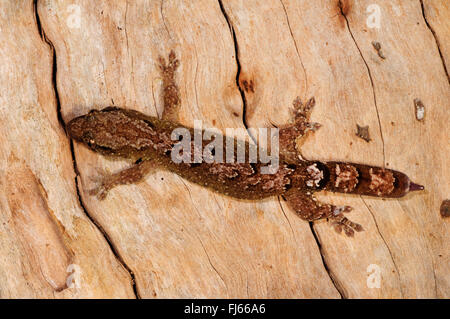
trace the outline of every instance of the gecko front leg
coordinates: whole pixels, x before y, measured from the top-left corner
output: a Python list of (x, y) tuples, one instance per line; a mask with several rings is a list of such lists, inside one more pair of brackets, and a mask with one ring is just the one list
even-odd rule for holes
[(174, 51), (172, 50), (169, 55), (168, 61), (167, 65), (164, 58), (160, 56), (159, 59), (159, 66), (161, 74), (163, 81), (163, 95), (164, 107), (162, 115), (162, 119), (170, 120), (176, 122), (178, 121), (178, 114), (181, 102), (179, 90), (175, 80), (175, 72), (179, 65), (179, 61), (176, 57)]
[[(178, 114), (180, 106), (180, 94), (175, 79), (175, 73), (179, 65), (179, 61), (176, 57), (174, 51), (170, 51), (167, 63), (164, 58), (160, 56), (158, 61), (162, 79), (163, 81), (163, 97), (164, 107), (162, 117), (164, 119), (177, 122), (178, 118)], [(128, 168), (113, 174), (101, 174), (101, 176), (96, 178), (98, 186), (89, 191), (89, 195), (96, 195), (101, 200), (105, 199), (109, 190), (119, 185), (136, 183), (142, 180), (156, 166), (150, 158), (144, 158), (138, 163)], [(149, 138), (146, 136), (143, 140)]]
[(298, 96), (293, 102), (292, 114), (293, 116), (293, 123), (281, 126), (279, 130), (279, 144), (280, 154), (284, 156), (287, 160), (296, 162), (299, 158), (303, 159), (300, 152), (297, 148), (297, 140), (303, 136), (309, 131), (313, 132), (320, 128), (322, 124), (311, 122), (309, 122), (310, 115), (312, 110), (315, 105), (315, 100), (313, 96), (304, 105)]
[(318, 221), (316, 220), (327, 218), (336, 231), (339, 233), (344, 229), (345, 234), (350, 237), (354, 235), (354, 231), (359, 232), (363, 230), (362, 226), (347, 219), (343, 214), (351, 211), (353, 209), (349, 206), (337, 206), (320, 202), (310, 193), (304, 193), (299, 191), (291, 190), (283, 195), (290, 207), (303, 219), (309, 221)]
[(99, 200), (104, 200), (111, 189), (119, 185), (130, 184), (136, 183), (142, 181), (144, 177), (148, 174), (155, 168), (155, 164), (149, 160), (142, 160), (142, 161), (130, 167), (113, 174), (102, 174), (96, 178), (95, 178), (98, 184), (98, 186), (94, 188), (89, 191), (89, 195), (93, 196), (96, 195)]

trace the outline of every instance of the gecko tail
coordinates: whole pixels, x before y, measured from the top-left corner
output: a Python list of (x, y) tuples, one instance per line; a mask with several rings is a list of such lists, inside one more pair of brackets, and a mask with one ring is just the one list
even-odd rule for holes
[(351, 163), (339, 162), (328, 162), (324, 164), (328, 169), (328, 180), (323, 188), (333, 192), (350, 193), (380, 197), (395, 198), (402, 197), (411, 191), (417, 191), (424, 190), (424, 186), (411, 181), (407, 175), (398, 171), (375, 166)]
[(417, 184), (411, 181), (410, 182), (409, 191), (416, 191), (423, 190), (425, 189), (423, 185)]

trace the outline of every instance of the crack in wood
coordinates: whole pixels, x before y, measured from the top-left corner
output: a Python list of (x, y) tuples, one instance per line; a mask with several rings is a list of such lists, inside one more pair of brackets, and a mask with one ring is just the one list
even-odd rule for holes
[(235, 53), (235, 58), (237, 67), (236, 78), (236, 84), (241, 96), (243, 103), (243, 109), (242, 120), (243, 124), (246, 129), (248, 134), (256, 144), (257, 143), (256, 139), (249, 128), (246, 116), (247, 114), (247, 102), (245, 92), (241, 85), (239, 80), (241, 73), (242, 67), (241, 69), (241, 64), (239, 58), (239, 48), (237, 39), (236, 34), (228, 15), (224, 8), (222, 0), (218, 0), (219, 5), (222, 13), (229, 27), (230, 32), (233, 40)]
[(110, 237), (98, 221), (93, 218), (86, 208), (82, 199), (80, 190), (78, 182), (79, 172), (77, 167), (74, 149), (72, 140), (70, 142), (70, 146), (74, 168), (76, 175), (75, 180), (75, 184), (78, 202), (79, 202), (80, 206), (87, 217), (96, 227), (100, 232), (104, 238), (111, 250), (111, 251), (117, 260), (130, 275), (133, 291), (137, 299), (141, 298), (138, 291), (135, 278), (134, 272), (130, 268), (125, 262), (112, 241)]
[(388, 251), (394, 266), (396, 270), (397, 276), (399, 281), (401, 298), (404, 296), (402, 288), (402, 283), (399, 270), (397, 266), (391, 250), (380, 230), (378, 224), (372, 211), (362, 196), (360, 196), (361, 199), (364, 204), (371, 215), (374, 221), (377, 231), (378, 232)]
[[(241, 95), (243, 102), (243, 123), (250, 137), (251, 137), (256, 144), (256, 140), (249, 129), (246, 118), (246, 113), (247, 103), (245, 93), (239, 82), (239, 78), (241, 71), (241, 64), (239, 58), (239, 51), (238, 44), (235, 32), (231, 22), (222, 2), (224, 0), (218, 0), (220, 8), (225, 19), (229, 27), (230, 31), (234, 44), (237, 67), (236, 83)], [(333, 278), (329, 269), (325, 261), (323, 253), (321, 249), (321, 245), (317, 238), (315, 231), (310, 224), (311, 231), (314, 237), (317, 244), (324, 268), (330, 278), (332, 283), (342, 298), (345, 299), (346, 297), (344, 293), (342, 288), (338, 286), (338, 285)], [(295, 44), (295, 40), (291, 30), (291, 34)], [(306, 80), (306, 71), (304, 68), (305, 74), (305, 82)], [(299, 56), (303, 69), (303, 64)], [(299, 53), (296, 46), (297, 54)], [(284, 4), (282, 3), (282, 4), (284, 8)], [(280, 205), (281, 208), (281, 202)]]
[(196, 236), (200, 243), (206, 256), (208, 261), (210, 265), (214, 271), (216, 273), (223, 283), (225, 287), (227, 292), (228, 292), (228, 288), (226, 283), (224, 279), (212, 262), (208, 253), (202, 241), (199, 236)]
[[(123, 259), (116, 248), (109, 236), (104, 229), (88, 212), (82, 200), (79, 188), (78, 181), (79, 172), (77, 167), (75, 153), (72, 139), (70, 141), (70, 150), (73, 164), (73, 168), (76, 175), (75, 180), (75, 187), (79, 204), (86, 216), (95, 226), (103, 236), (116, 259), (130, 275), (133, 291), (137, 299), (141, 299), (136, 285), (135, 276), (133, 272)], [(49, 45), (52, 52), (52, 57), (53, 61), (52, 68), (52, 85), (56, 100), (58, 121), (65, 132), (66, 130), (66, 126), (62, 116), (60, 99), (57, 84), (57, 60), (56, 51), (54, 45), (47, 37), (41, 23), (38, 8), (38, 0), (34, 0), (33, 5), (37, 28), (42, 40)]]
[[(93, 218), (86, 208), (82, 199), (79, 187), (78, 180), (79, 174), (77, 174), (75, 178), (75, 183), (77, 196), (80, 206), (89, 220), (92, 222), (102, 235), (104, 238), (116, 259), (130, 275), (133, 291), (137, 299), (141, 299), (140, 295), (138, 291), (135, 277), (134, 273), (131, 269), (125, 262), (121, 255), (108, 234), (101, 225), (98, 221)], [(76, 162), (74, 154), (73, 146), (73, 142), (71, 140), (71, 150), (73, 159), (74, 169), (77, 173), (78, 172), (78, 170), (76, 166)]]
[(322, 245), (317, 234), (315, 229), (314, 228), (314, 223), (309, 221), (309, 225), (314, 238), (317, 244), (324, 268), (330, 278), (331, 281), (337, 291), (341, 297), (341, 299), (348, 299), (348, 297), (345, 292), (343, 287), (337, 282), (337, 279), (335, 279), (333, 274), (326, 261), (326, 259), (322, 249)]
[(303, 63), (301, 56), (299, 52), (297, 43), (294, 37), (290, 23), (286, 8), (282, 0), (280, 0), (280, 2), (283, 8), (285, 15), (289, 31), (295, 47), (297, 55), (299, 59), (300, 63), (302, 67), (305, 78), (305, 90), (303, 98), (306, 100), (308, 95), (307, 96), (308, 90), (308, 79), (306, 69)]
[(295, 234), (293, 230), (293, 228), (289, 220), (281, 203), (281, 196), (279, 196), (277, 197), (280, 208), (291, 230), (292, 235), (296, 244), (297, 244), (297, 240)]
[(168, 35), (170, 40), (172, 40), (172, 37), (166, 24), (164, 16), (163, 11), (164, 0), (161, 0), (160, 7), (160, 12), (162, 21), (166, 31)]
[[(134, 88), (135, 88), (135, 80), (134, 63), (134, 59), (133, 54), (130, 54), (129, 40), (128, 36), (127, 23), (127, 19), (129, 3), (128, 0), (126, 2), (126, 6), (124, 16), (124, 29), (126, 41), (127, 51), (128, 58), (131, 60), (131, 75), (133, 84), (132, 86), (133, 90), (133, 94), (134, 100), (136, 95)], [(105, 77), (105, 82), (106, 80), (106, 75)]]
[(43, 30), (39, 15), (37, 5), (38, 7), (38, 0), (33, 0), (33, 6), (34, 14), (38, 31), (41, 38), (50, 48), (52, 55), (52, 86), (54, 90), (55, 97), (57, 109), (57, 115), (58, 121), (65, 132), (65, 123), (62, 117), (60, 100), (59, 93), (57, 87), (57, 66), (56, 51), (53, 44), (47, 37), (44, 30)]
[[(202, 241), (198, 235), (196, 235), (196, 236), (200, 243), (207, 257), (209, 263), (212, 268), (220, 278), (222, 281), (225, 287), (227, 292), (228, 292), (228, 288), (226, 283), (224, 279), (212, 262), (208, 253)], [(200, 219), (202, 219), (202, 217), (197, 207), (193, 198), (192, 199), (192, 194), (189, 187), (183, 179), (177, 175), (176, 175), (185, 187), (187, 189), (192, 205), (196, 211)]]
[(450, 79), (448, 71), (446, 65), (445, 59), (443, 55), (440, 47), (440, 43), (436, 35), (436, 33), (429, 23), (426, 17), (424, 5), (423, 0), (419, 0), (421, 5), (421, 10), (423, 18), (428, 28), (432, 34), (436, 43), (438, 51), (444, 70), (445, 73), (447, 77), (447, 79), (450, 85)]
[(374, 103), (378, 122), (379, 126), (380, 135), (382, 143), (383, 159), (383, 167), (385, 167), (385, 161), (386, 163), (385, 154), (385, 144), (383, 135), (381, 122), (377, 103), (375, 87), (372, 75), (370, 69), (366, 60), (363, 55), (361, 50), (358, 45), (356, 40), (350, 27), (348, 19), (345, 13), (344, 12), (343, 5), (341, 0), (338, 1), (338, 5), (341, 14), (344, 18), (345, 19), (347, 28), (354, 43), (364, 63), (368, 73), (372, 90)]
[(39, 0), (33, 0), (33, 8), (35, 19), (36, 24), (38, 31), (39, 34), (42, 40), (44, 40), (42, 32), (42, 28), (40, 20), (38, 13), (37, 6), (37, 1)]

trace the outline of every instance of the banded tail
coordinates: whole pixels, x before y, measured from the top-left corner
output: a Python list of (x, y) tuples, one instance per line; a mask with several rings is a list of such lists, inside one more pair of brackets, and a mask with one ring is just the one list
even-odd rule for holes
[(328, 175), (322, 189), (334, 192), (349, 193), (379, 197), (396, 198), (405, 196), (408, 192), (413, 191), (423, 190), (424, 186), (412, 182), (407, 175), (398, 171), (379, 167), (360, 164), (340, 162), (320, 163), (328, 169), (323, 171), (328, 171)]

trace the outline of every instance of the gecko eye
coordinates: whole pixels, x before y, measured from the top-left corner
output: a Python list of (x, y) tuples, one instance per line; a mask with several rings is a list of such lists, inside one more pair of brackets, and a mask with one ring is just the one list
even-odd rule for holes
[(88, 143), (92, 143), (93, 141), (93, 136), (92, 132), (88, 131), (85, 131), (82, 136), (83, 140), (84, 140)]
[(257, 173), (258, 171), (258, 165), (257, 167), (256, 163), (249, 163), (253, 171), (254, 172), (250, 175), (253, 175)]
[(292, 170), (296, 170), (297, 166), (294, 164), (289, 164), (288, 163), (287, 168)]

